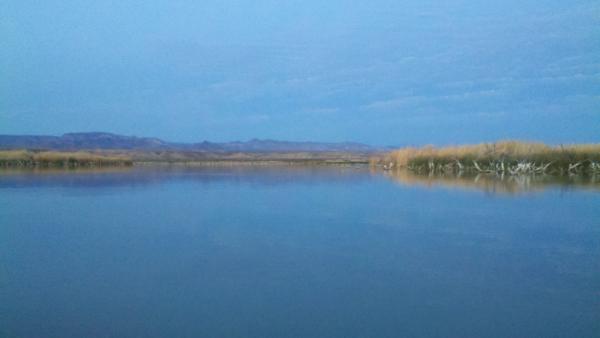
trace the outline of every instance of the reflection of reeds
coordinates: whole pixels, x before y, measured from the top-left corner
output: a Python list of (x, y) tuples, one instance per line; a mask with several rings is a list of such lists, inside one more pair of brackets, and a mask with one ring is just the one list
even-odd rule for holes
[(44, 151), (10, 150), (5, 151), (0, 151), (0, 167), (70, 167), (68, 168), (81, 167), (112, 166), (129, 166), (133, 164), (129, 157), (121, 155), (115, 155), (87, 152), (82, 151), (72, 152)]
[(540, 175), (509, 175), (482, 173), (477, 174), (461, 173), (440, 173), (420, 174), (413, 171), (405, 170), (386, 171), (386, 176), (399, 183), (405, 185), (414, 186), (435, 187), (439, 186), (453, 188), (457, 188), (476, 189), (495, 194), (515, 194), (525, 192), (530, 192), (543, 190), (549, 187), (573, 187), (600, 190), (600, 175), (591, 175), (587, 176), (581, 175), (562, 176)]
[(419, 148), (403, 148), (371, 159), (371, 164), (375, 166), (382, 166), (387, 169), (396, 168), (408, 168), (420, 172), (455, 172), (464, 171), (494, 173), (503, 173), (512, 175), (537, 173), (560, 174), (589, 173), (600, 172), (600, 144), (589, 144), (552, 147), (541, 143), (532, 143), (513, 141), (503, 141), (495, 143), (437, 148), (430, 146)]

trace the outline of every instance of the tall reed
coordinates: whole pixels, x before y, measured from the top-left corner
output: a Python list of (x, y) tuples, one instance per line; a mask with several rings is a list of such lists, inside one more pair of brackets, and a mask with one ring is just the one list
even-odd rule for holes
[(600, 144), (588, 144), (551, 146), (535, 142), (501, 141), (494, 143), (485, 143), (473, 145), (453, 146), (437, 148), (432, 146), (427, 146), (419, 148), (409, 147), (396, 150), (381, 156), (372, 158), (370, 163), (375, 166), (381, 166), (386, 169), (399, 168), (407, 168), (417, 171), (437, 172), (452, 171), (503, 172), (511, 174), (532, 173), (546, 173), (559, 174), (600, 172)]

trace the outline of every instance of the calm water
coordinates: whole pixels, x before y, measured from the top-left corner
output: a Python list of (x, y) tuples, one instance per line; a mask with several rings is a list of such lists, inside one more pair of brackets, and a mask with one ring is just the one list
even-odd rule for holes
[(594, 182), (490, 181), (481, 178), (433, 179), (371, 173), (363, 169), (275, 169), (249, 169), (140, 169), (106, 172), (79, 172), (5, 173), (0, 175), (0, 337), (505, 337), (600, 337), (600, 191)]

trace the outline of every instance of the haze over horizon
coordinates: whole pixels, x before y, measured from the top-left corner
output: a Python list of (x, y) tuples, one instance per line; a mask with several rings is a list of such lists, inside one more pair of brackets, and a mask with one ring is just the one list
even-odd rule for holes
[(469, 0), (429, 1), (386, 1), (355, 2), (335, 0), (324, 3), (313, 1), (182, 1), (47, 1), (42, 3), (8, 0), (0, 6), (0, 134), (33, 134), (60, 135), (64, 133), (98, 131), (157, 138), (175, 142), (247, 140), (251, 138), (325, 142), (353, 141), (376, 145), (476, 143), (501, 139), (537, 140), (551, 143), (600, 142), (600, 3), (596, 1), (510, 0), (499, 3)]

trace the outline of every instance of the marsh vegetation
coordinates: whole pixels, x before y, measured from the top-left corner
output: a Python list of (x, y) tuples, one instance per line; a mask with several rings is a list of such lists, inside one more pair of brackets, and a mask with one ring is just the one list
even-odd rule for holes
[(113, 166), (131, 166), (133, 163), (130, 157), (122, 154), (98, 153), (82, 151), (71, 152), (53, 151), (6, 150), (5, 150), (0, 152), (0, 167), (6, 168), (19, 167), (37, 167), (60, 168), (92, 167)]
[(439, 148), (428, 146), (417, 148), (410, 147), (399, 149), (383, 155), (373, 157), (370, 162), (372, 166), (380, 167), (386, 170), (405, 168), (418, 173), (455, 173), (459, 172), (482, 173), (492, 173), (510, 175), (533, 174), (547, 174), (556, 175), (600, 173), (600, 144), (591, 144), (550, 146), (542, 143), (536, 143), (513, 141), (501, 141), (501, 142), (472, 145), (443, 147)]
[(64, 168), (110, 166), (153, 165), (173, 164), (195, 166), (253, 166), (276, 165), (298, 165), (302, 166), (323, 165), (362, 165), (369, 162), (369, 153), (339, 152), (215, 152), (193, 151), (173, 151), (169, 150), (153, 151), (125, 150), (95, 150), (70, 152), (64, 151), (14, 150), (0, 150), (0, 168), (34, 167), (39, 168)]
[(365, 153), (341, 152), (204, 152), (160, 151), (147, 151), (141, 152), (127, 152), (126, 154), (131, 157), (136, 164), (173, 164), (194, 165), (211, 166), (215, 165), (220, 166), (235, 166), (280, 165), (345, 165), (366, 164), (369, 160), (369, 155)]

